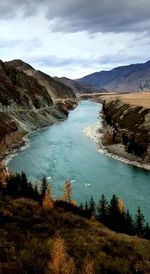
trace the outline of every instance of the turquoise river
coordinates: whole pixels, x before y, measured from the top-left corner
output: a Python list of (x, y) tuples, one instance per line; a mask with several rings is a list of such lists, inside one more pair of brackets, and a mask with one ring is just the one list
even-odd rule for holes
[(81, 101), (77, 108), (70, 113), (68, 119), (62, 122), (40, 130), (30, 136), (30, 146), (16, 154), (9, 162), (9, 166), (13, 171), (18, 172), (24, 171), (30, 180), (41, 179), (44, 174), (52, 184), (56, 196), (59, 197), (62, 195), (63, 185), (66, 179), (70, 178), (72, 182), (73, 199), (79, 202), (84, 202), (93, 196), (97, 201), (103, 192), (108, 199), (115, 193), (123, 199), (125, 207), (130, 209), (131, 213), (134, 215), (139, 204), (146, 218), (150, 223), (150, 171), (145, 170), (122, 162), (111, 158), (104, 154), (98, 151), (97, 144), (87, 137), (83, 131), (83, 129), (97, 122), (101, 105), (88, 101)]

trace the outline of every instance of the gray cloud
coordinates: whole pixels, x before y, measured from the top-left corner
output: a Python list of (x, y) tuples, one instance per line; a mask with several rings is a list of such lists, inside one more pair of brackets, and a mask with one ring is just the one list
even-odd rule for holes
[[(0, 15), (1, 19), (11, 19), (16, 16), (16, 14), (22, 10), (23, 15), (27, 17), (32, 15), (36, 13), (40, 7), (41, 0), (32, 0), (34, 1), (28, 0), (1, 0), (0, 3)], [(43, 4), (47, 1), (46, 0), (42, 0)]]
[[(53, 31), (67, 31), (74, 32), (83, 30), (87, 30), (90, 32), (118, 32), (131, 31), (136, 32), (145, 30), (149, 31), (150, 25), (150, 0), (127, 0), (123, 1), (119, 0), (82, 0), (70, 1), (62, 0), (57, 2), (57, 5), (53, 4), (49, 9), (47, 13), (47, 18), (52, 18), (56, 20), (56, 22), (53, 27)], [(60, 1), (61, 5), (58, 4)]]
[(0, 14), (1, 18), (6, 17), (14, 16), (18, 9), (22, 9), (24, 16), (30, 16), (34, 14), (39, 10), (43, 10), (43, 11), (50, 22), (50, 26), (53, 31), (68, 32), (87, 31), (92, 33), (99, 32), (137, 32), (145, 30), (149, 31), (150, 27), (150, 1), (148, 0), (82, 0), (56, 0), (58, 1), (50, 0), (26, 0), (22, 1), (18, 0), (1, 0), (0, 5)]
[[(30, 57), (29, 61), (28, 59), (27, 61), (36, 67), (36, 65), (47, 68), (63, 68), (63, 67), (67, 69), (67, 67), (70, 68), (76, 67), (78, 66), (83, 68), (88, 67), (93, 67), (97, 66), (97, 67), (105, 65), (107, 67), (108, 64), (108, 67), (112, 68), (119, 65), (120, 64), (127, 64), (125, 65), (132, 63), (143, 62), (143, 55), (130, 55), (126, 50), (122, 50), (114, 54), (109, 54), (101, 56), (92, 56), (92, 55), (86, 58), (67, 58), (59, 57), (52, 55), (41, 55)], [(147, 61), (146, 57), (144, 61)]]

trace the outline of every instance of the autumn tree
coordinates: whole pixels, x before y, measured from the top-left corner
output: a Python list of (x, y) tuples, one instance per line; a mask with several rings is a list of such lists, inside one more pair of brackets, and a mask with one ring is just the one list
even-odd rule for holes
[(71, 182), (69, 178), (65, 183), (64, 185), (64, 189), (63, 200), (69, 203), (71, 202), (72, 189), (71, 188)]
[(74, 274), (74, 272), (75, 268), (73, 259), (67, 254), (67, 250), (65, 242), (61, 237), (58, 237), (54, 239), (54, 242), (52, 248), (51, 255), (51, 259), (49, 263), (48, 262), (48, 267), (47, 274)]
[(94, 270), (94, 261), (89, 258), (90, 257), (85, 257), (84, 262), (83, 260), (83, 265), (82, 269), (81, 274), (94, 274), (95, 273)]
[(47, 186), (44, 197), (43, 198), (42, 204), (44, 208), (53, 208), (54, 206), (54, 199), (51, 185), (50, 184), (48, 185)]

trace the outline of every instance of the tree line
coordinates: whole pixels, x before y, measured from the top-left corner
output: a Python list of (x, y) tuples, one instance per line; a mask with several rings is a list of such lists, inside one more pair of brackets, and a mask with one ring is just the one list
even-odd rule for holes
[(72, 199), (72, 195), (71, 182), (69, 179), (65, 182), (62, 197), (59, 199), (55, 199), (53, 193), (52, 188), (44, 175), (42, 179), (41, 183), (32, 183), (27, 179), (26, 175), (23, 171), (21, 174), (11, 174), (7, 179), (7, 183), (5, 187), (0, 183), (0, 189), (4, 195), (8, 195), (12, 197), (12, 198), (23, 197), (29, 198), (38, 201), (40, 205), (44, 206), (46, 208), (57, 206), (58, 207), (62, 207), (66, 210), (79, 215), (83, 217), (88, 218), (94, 217), (98, 221), (113, 230), (120, 233), (125, 233), (129, 235), (135, 235), (149, 239), (150, 239), (150, 227), (148, 223), (145, 224), (145, 218), (139, 206), (136, 213), (136, 214), (133, 218), (128, 209), (127, 211), (123, 205), (123, 201), (114, 194), (108, 202), (104, 194), (102, 194), (97, 204), (91, 196), (90, 200), (83, 205), (82, 202), (79, 207)]
[(102, 194), (97, 204), (95, 202), (92, 196), (88, 203), (87, 201), (84, 206), (81, 202), (80, 207), (87, 217), (94, 216), (97, 220), (113, 230), (120, 233), (125, 233), (129, 235), (135, 235), (149, 239), (150, 239), (150, 227), (148, 223), (145, 224), (145, 218), (139, 206), (137, 209), (137, 211), (134, 217), (130, 214), (129, 210), (124, 208), (123, 201), (120, 199), (114, 194), (108, 203), (107, 199), (104, 194)]

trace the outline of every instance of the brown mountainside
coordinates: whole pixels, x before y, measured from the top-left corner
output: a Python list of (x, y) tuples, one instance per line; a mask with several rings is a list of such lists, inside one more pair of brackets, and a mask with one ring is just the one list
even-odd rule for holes
[[(31, 66), (21, 61), (15, 61), (15, 64), (7, 62), (7, 63), (0, 62), (0, 169), (1, 167), (1, 160), (12, 151), (17, 150), (22, 145), (24, 145), (24, 140), (23, 136), (33, 130), (50, 125), (64, 118), (68, 115), (68, 109), (74, 108), (76, 104), (75, 96), (70, 89), (59, 83), (43, 73), (35, 71)], [(18, 69), (16, 64), (20, 64), (23, 69)], [(34, 72), (37, 77), (33, 77)], [(56, 98), (61, 100), (55, 101)], [(29, 71), (27, 73), (23, 71)]]
[(32, 78), (36, 79), (39, 84), (46, 88), (49, 94), (54, 101), (61, 98), (75, 98), (75, 95), (73, 89), (67, 85), (66, 85), (63, 83), (42, 72), (43, 71), (36, 70), (32, 67), (26, 63), (21, 60), (13, 60), (5, 63), (9, 65), (9, 66), (14, 67), (19, 70), (24, 72), (28, 75), (34, 77)]

